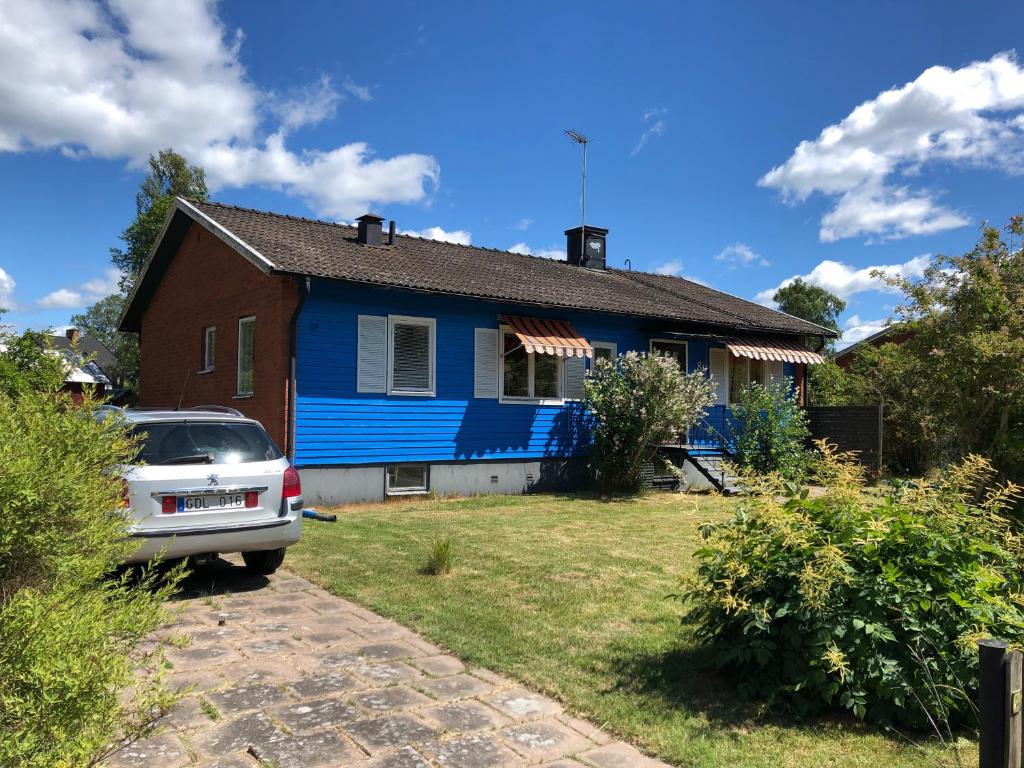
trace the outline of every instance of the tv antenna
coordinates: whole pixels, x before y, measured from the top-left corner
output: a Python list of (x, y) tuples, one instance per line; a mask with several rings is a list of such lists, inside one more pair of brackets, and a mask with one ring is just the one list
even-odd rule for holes
[(564, 133), (571, 140), (581, 145), (582, 149), (582, 178), (581, 201), (581, 231), (580, 244), (581, 250), (579, 262), (581, 266), (585, 264), (585, 246), (586, 234), (585, 230), (586, 192), (587, 145), (592, 140), (574, 130), (565, 130)]

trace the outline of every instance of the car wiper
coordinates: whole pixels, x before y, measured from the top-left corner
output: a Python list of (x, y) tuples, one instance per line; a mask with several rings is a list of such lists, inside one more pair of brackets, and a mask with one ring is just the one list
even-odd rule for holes
[(160, 465), (193, 464), (213, 463), (214, 458), (212, 453), (209, 452), (169, 458), (159, 462)]

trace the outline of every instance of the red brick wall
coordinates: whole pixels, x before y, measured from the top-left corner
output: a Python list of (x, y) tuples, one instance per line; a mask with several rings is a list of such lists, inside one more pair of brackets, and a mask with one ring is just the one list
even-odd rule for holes
[[(193, 223), (143, 315), (141, 326), (140, 406), (175, 408), (184, 383), (183, 406), (215, 404), (231, 406), (260, 421), (283, 450), (287, 450), (287, 417), (289, 374), (289, 325), (298, 301), (298, 288), (293, 278), (265, 274), (200, 225)], [(254, 395), (237, 399), (237, 350), (239, 318), (251, 315), (256, 317)], [(204, 328), (216, 326), (214, 371), (201, 374)]]

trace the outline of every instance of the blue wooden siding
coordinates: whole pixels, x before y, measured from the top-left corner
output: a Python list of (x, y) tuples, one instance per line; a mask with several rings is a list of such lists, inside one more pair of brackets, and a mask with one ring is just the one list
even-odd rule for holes
[[(640, 330), (640, 320), (503, 304), (314, 280), (298, 322), (295, 464), (299, 466), (445, 461), (475, 459), (531, 459), (572, 456), (586, 450), (589, 436), (580, 432), (575, 403), (563, 407), (526, 404), (501, 404), (495, 399), (473, 398), (474, 328), (496, 328), (499, 313), (566, 318), (589, 340), (616, 342), (619, 352), (648, 349), (649, 334)], [(357, 394), (356, 390), (357, 316), (396, 314), (436, 318), (436, 397)], [(707, 366), (708, 342), (690, 342), (687, 367)]]
[[(586, 338), (615, 342), (620, 350), (646, 347), (647, 336), (638, 332), (635, 322), (462, 299), (386, 290), (315, 280), (299, 320), (296, 421), (296, 462), (299, 466), (455, 460), (487, 457), (525, 459), (574, 455), (586, 447), (587, 435), (580, 433), (574, 407), (502, 404), (493, 399), (473, 398), (474, 328), (495, 328), (498, 314), (511, 313), (568, 318)], [(436, 318), (436, 397), (367, 395), (355, 392), (357, 315), (400, 314)]]

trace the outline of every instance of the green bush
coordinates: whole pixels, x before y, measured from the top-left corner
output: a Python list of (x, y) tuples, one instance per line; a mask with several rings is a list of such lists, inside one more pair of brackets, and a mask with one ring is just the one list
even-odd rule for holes
[(701, 371), (684, 374), (675, 359), (666, 355), (629, 352), (618, 357), (617, 361), (597, 360), (593, 371), (585, 381), (584, 405), (591, 419), (594, 441), (591, 462), (601, 488), (611, 492), (632, 492), (641, 488), (643, 468), (653, 460), (659, 444), (676, 440), (715, 402), (714, 383)]
[(64, 370), (51, 364), (53, 357), (21, 339), (13, 339), (0, 358), (0, 679), (0, 765), (41, 766), (90, 764), (112, 739), (135, 736), (149, 718), (152, 704), (167, 704), (156, 687), (144, 686), (124, 704), (122, 692), (133, 680), (136, 667), (145, 660), (137, 651), (142, 637), (162, 623), (161, 605), (177, 574), (159, 586), (154, 573), (134, 581), (109, 575), (134, 545), (126, 536), (126, 519), (120, 511), (122, 484), (115, 471), (137, 450), (115, 421), (100, 422), (93, 417), (94, 403), (88, 400), (78, 408), (59, 389)]
[(778, 478), (766, 480), (728, 522), (704, 527), (697, 574), (684, 584), (689, 613), (715, 662), (735, 675), (740, 689), (747, 695), (808, 714), (830, 708), (844, 708), (870, 721), (926, 726), (929, 712), (951, 722), (970, 721), (976, 684), (976, 639), (988, 635), (1020, 643), (1024, 638), (1022, 603), (1024, 552), (1019, 525), (1006, 512), (1017, 491), (1014, 487), (989, 488), (994, 472), (985, 460), (975, 457), (948, 469), (941, 481), (903, 486), (882, 499), (864, 490), (860, 469), (822, 444), (823, 457), (817, 471), (827, 490), (818, 498), (792, 488), (787, 497)]
[(742, 390), (739, 402), (732, 408), (738, 429), (734, 458), (741, 469), (761, 474), (776, 473), (789, 480), (800, 480), (805, 475), (811, 455), (807, 448), (810, 432), (806, 423), (806, 416), (793, 394), (792, 381), (786, 381), (767, 385), (751, 384)]

